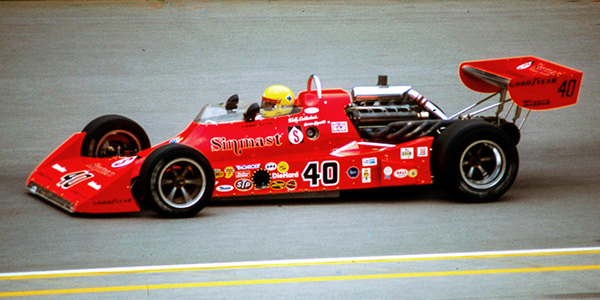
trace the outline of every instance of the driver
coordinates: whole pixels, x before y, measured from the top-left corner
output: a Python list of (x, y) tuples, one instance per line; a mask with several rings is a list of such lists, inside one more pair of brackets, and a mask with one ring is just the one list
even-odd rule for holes
[(262, 98), (261, 109), (261, 115), (264, 117), (271, 117), (289, 114), (294, 107), (294, 101), (295, 101), (293, 93), (288, 87), (281, 85), (274, 85), (269, 87), (265, 90)]

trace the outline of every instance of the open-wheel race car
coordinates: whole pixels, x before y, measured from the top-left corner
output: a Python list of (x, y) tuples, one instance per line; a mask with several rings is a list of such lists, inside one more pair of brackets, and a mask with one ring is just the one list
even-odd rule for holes
[[(186, 129), (169, 140), (152, 147), (143, 128), (131, 119), (117, 115), (107, 115), (95, 119), (51, 153), (34, 171), (27, 181), (27, 187), (34, 194), (72, 213), (115, 213), (139, 211), (143, 207), (151, 207), (164, 217), (193, 217), (213, 199), (239, 197), (314, 197), (337, 196), (341, 190), (361, 189), (439, 183), (458, 201), (483, 202), (495, 200), (508, 190), (516, 178), (519, 162), (516, 146), (520, 139), (520, 129), (527, 116), (518, 121), (524, 111), (543, 110), (573, 105), (577, 101), (583, 73), (536, 57), (517, 57), (461, 63), (459, 70), (460, 78), (469, 89), (492, 95), (450, 116), (409, 86), (389, 86), (385, 76), (380, 76), (377, 86), (356, 86), (350, 92), (340, 89), (323, 89), (318, 76), (310, 75), (306, 90), (294, 97), (292, 93), (276, 99), (265, 94), (262, 105), (255, 103), (240, 109), (236, 95), (219, 105), (206, 105)], [(482, 108), (477, 107), (495, 97), (497, 102)], [(274, 107), (284, 113), (273, 114)], [(487, 116), (479, 116), (486, 111), (493, 112)]]

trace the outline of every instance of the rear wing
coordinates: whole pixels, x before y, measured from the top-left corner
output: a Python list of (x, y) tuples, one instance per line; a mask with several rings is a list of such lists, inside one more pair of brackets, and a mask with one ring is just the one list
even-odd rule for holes
[(506, 91), (511, 99), (518, 107), (530, 110), (545, 110), (559, 108), (576, 104), (578, 97), (583, 73), (536, 57), (530, 56), (526, 57), (519, 57), (467, 62), (461, 64), (459, 70), (461, 80), (467, 87), (475, 91), (485, 93), (500, 93), (502, 98), (506, 98)]

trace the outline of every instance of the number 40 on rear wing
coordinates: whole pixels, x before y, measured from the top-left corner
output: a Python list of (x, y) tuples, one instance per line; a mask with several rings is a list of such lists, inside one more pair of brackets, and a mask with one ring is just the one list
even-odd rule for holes
[(583, 73), (536, 57), (529, 56), (521, 57), (465, 62), (460, 65), (460, 78), (467, 87), (475, 91), (485, 93), (508, 92), (509, 97), (517, 106), (530, 110), (545, 110), (559, 108), (576, 104), (581, 84)]

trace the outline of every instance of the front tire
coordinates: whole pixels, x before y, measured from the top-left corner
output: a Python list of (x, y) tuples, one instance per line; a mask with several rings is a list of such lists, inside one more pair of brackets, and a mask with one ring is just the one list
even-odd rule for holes
[(179, 144), (168, 144), (153, 151), (145, 160), (140, 170), (140, 179), (143, 201), (148, 203), (153, 209), (163, 216), (176, 218), (191, 217), (195, 215), (207, 205), (212, 195), (214, 187), (214, 171), (204, 156), (199, 152), (191, 147)]
[(81, 155), (89, 157), (104, 157), (127, 156), (133, 156), (138, 152), (150, 147), (150, 142), (146, 133), (140, 125), (134, 121), (126, 117), (118, 115), (105, 115), (94, 119), (81, 131), (86, 133), (81, 149)]
[(483, 121), (476, 120), (458, 121), (450, 126), (434, 141), (433, 148), (434, 155), (432, 165), (435, 178), (445, 189), (459, 201), (472, 203), (493, 201), (505, 193), (513, 183), (517, 175), (519, 160), (514, 138), (510, 137), (504, 130)]

